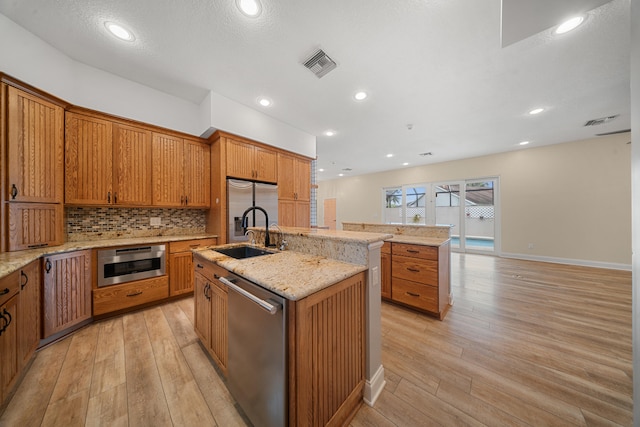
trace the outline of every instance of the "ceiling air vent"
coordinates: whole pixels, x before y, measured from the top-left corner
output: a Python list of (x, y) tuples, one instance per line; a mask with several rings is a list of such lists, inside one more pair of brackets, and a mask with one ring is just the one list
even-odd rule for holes
[(323, 50), (319, 49), (314, 53), (308, 59), (303, 62), (303, 65), (314, 73), (319, 79), (337, 67), (337, 65)]
[(344, 168), (341, 170), (346, 171), (348, 172), (353, 170), (350, 168)]
[(590, 120), (585, 123), (584, 126), (594, 126), (599, 125), (610, 122), (611, 121), (618, 117), (620, 115), (613, 115), (607, 117), (599, 118)]
[(430, 156), (434, 154), (431, 152), (423, 152), (425, 153), (421, 153), (418, 155), (423, 156)]

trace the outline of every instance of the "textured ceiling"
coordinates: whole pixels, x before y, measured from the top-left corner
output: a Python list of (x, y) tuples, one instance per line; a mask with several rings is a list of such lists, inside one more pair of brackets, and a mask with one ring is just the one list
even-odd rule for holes
[[(262, 0), (263, 12), (257, 19), (248, 19), (235, 8), (235, 1), (203, 0), (0, 0), (0, 12), (74, 59), (93, 66), (198, 103), (211, 90), (270, 115), (317, 137), (319, 180), (332, 179), (345, 168), (353, 169), (347, 175), (400, 168), (405, 161), (412, 166), (519, 149), (518, 142), (529, 139), (531, 147), (575, 140), (630, 127), (629, 60), (630, 0), (615, 0), (589, 12), (585, 23), (573, 32), (558, 37), (549, 29), (503, 48), (500, 37), (501, 0), (406, 0), (398, 3), (385, 0)], [(337, 62), (338, 67), (320, 80), (300, 63), (319, 46)], [(132, 43), (119, 42), (105, 32), (105, 20), (118, 22), (133, 30), (137, 39)], [(607, 124), (590, 128), (582, 127), (587, 120), (616, 114), (620, 117)], [(260, 109), (255, 98), (265, 95), (274, 101), (269, 109)], [(360, 89), (371, 93), (366, 101), (354, 102), (351, 96)], [(527, 111), (540, 105), (547, 111), (532, 117)], [(322, 135), (328, 128), (337, 131), (333, 138)], [(429, 150), (433, 155), (426, 158), (418, 155)]]

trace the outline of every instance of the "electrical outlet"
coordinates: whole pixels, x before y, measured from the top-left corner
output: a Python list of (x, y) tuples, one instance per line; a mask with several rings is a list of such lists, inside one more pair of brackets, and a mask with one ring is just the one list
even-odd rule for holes
[(380, 279), (379, 270), (380, 269), (376, 266), (372, 268), (371, 276), (372, 274), (372, 285), (373, 287), (378, 286)]
[(161, 217), (150, 217), (150, 225), (153, 226), (158, 226), (162, 225), (161, 222)]
[(532, 243), (528, 243), (528, 249), (534, 249), (534, 244)]

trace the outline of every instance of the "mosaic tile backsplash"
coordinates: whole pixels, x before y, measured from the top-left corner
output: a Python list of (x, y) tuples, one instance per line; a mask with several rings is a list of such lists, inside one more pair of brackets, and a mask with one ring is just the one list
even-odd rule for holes
[[(200, 234), (205, 232), (206, 220), (206, 210), (145, 208), (133, 208), (71, 207), (65, 209), (65, 217), (67, 237), (67, 241), (71, 242), (75, 241), (96, 240), (108, 238), (143, 237), (166, 235)], [(150, 225), (151, 217), (160, 218), (160, 225)]]

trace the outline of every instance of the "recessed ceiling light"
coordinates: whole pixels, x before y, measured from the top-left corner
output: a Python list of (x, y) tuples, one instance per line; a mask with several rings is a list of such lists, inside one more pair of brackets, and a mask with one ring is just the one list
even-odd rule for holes
[(254, 18), (260, 15), (262, 8), (261, 4), (259, 0), (236, 0), (236, 4), (238, 8), (244, 15), (249, 17)]
[(105, 22), (105, 26), (109, 31), (113, 35), (118, 38), (125, 41), (131, 41), (135, 40), (135, 37), (132, 32), (131, 32), (122, 26), (118, 24), (111, 22)]
[(260, 105), (264, 107), (268, 107), (272, 105), (272, 101), (268, 98), (264, 97), (260, 97), (257, 101)]
[(342, 177), (345, 175), (343, 173), (339, 173), (338, 176)]
[(390, 153), (385, 156), (388, 158), (390, 158), (394, 156), (392, 155), (394, 154)]
[(408, 162), (405, 162), (401, 165), (406, 166), (410, 165), (409, 164)]
[(320, 172), (324, 172), (326, 170), (322, 168), (321, 168), (317, 170)]
[(354, 94), (354, 99), (358, 101), (361, 101), (367, 98), (368, 96), (367, 92), (361, 91)]
[(576, 28), (584, 21), (584, 17), (580, 16), (578, 16), (567, 20), (557, 27), (555, 31), (556, 34), (563, 34), (568, 32), (571, 31)]
[(529, 144), (529, 141), (523, 141), (518, 144), (521, 145), (521, 146)]
[(325, 135), (329, 137), (333, 136), (335, 135), (335, 131), (331, 130), (328, 130), (324, 132)]
[(544, 111), (544, 108), (537, 108), (530, 111), (529, 112), (530, 115), (536, 115)]

